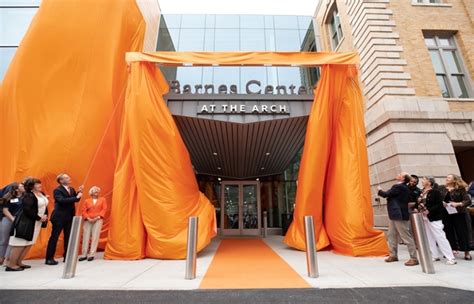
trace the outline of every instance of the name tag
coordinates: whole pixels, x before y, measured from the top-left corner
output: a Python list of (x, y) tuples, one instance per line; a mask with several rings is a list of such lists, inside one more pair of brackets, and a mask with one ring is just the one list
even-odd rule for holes
[(13, 198), (15, 199), (11, 199), (10, 202), (13, 203), (18, 203), (19, 201), (19, 199), (17, 198)]

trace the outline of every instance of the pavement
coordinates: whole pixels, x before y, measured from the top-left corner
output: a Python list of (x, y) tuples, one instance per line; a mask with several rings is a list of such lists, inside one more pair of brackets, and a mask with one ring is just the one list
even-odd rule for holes
[[(467, 294), (474, 300), (474, 262), (458, 258), (458, 264), (453, 266), (446, 265), (442, 262), (435, 262), (435, 274), (423, 274), (421, 266), (407, 267), (402, 263), (409, 258), (406, 246), (401, 245), (399, 254), (400, 262), (394, 263), (385, 263), (381, 257), (358, 258), (340, 255), (329, 251), (318, 251), (319, 278), (307, 278), (305, 253), (288, 248), (283, 242), (282, 236), (270, 236), (263, 240), (314, 289), (302, 289), (294, 290), (278, 289), (271, 292), (267, 289), (253, 290), (244, 289), (227, 291), (199, 290), (201, 282), (221, 241), (218, 237), (197, 257), (197, 277), (193, 280), (184, 280), (185, 261), (147, 259), (136, 261), (121, 261), (103, 260), (101, 254), (92, 262), (78, 262), (76, 276), (71, 279), (62, 279), (63, 263), (56, 266), (46, 266), (43, 260), (31, 260), (27, 262), (33, 268), (20, 272), (10, 272), (0, 271), (0, 303), (10, 303), (8, 297), (15, 290), (23, 290), (19, 294), (24, 295), (26, 303), (29, 295), (38, 297), (38, 303), (52, 295), (68, 295), (65, 300), (76, 299), (80, 302), (86, 299), (82, 295), (95, 295), (99, 298), (124, 299), (131, 297), (143, 298), (143, 302), (147, 302), (147, 296), (151, 295), (157, 299), (163, 299), (164, 303), (181, 303), (182, 296), (174, 296), (178, 290), (190, 290), (189, 293), (178, 293), (182, 295), (188, 295), (198, 301), (215, 301), (235, 295), (244, 298), (252, 299), (261, 295), (270, 301), (275, 294), (288, 295), (277, 298), (283, 303), (287, 300), (300, 298), (304, 302), (304, 296), (322, 301), (333, 300), (337, 302), (339, 298), (330, 295), (337, 293), (342, 299), (363, 302), (376, 296), (379, 289), (383, 302), (390, 301), (382, 295), (389, 297), (399, 295), (401, 304), (405, 301), (403, 294), (408, 293), (415, 295), (421, 300), (427, 295), (431, 295), (430, 302), (443, 299), (443, 295), (464, 298)], [(140, 290), (154, 290), (150, 293), (134, 293)], [(175, 301), (166, 302), (167, 297)], [(53, 302), (60, 298), (52, 297)], [(186, 301), (191, 304), (196, 301)], [(160, 290), (168, 292), (155, 292)]]

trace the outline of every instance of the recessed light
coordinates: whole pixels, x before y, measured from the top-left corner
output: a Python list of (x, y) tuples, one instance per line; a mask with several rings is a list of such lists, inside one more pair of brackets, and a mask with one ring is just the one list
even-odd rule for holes
[(221, 170), (221, 167), (217, 167), (217, 170)]
[(264, 170), (266, 168), (262, 167), (261, 166), (261, 170)]
[(213, 155), (216, 156), (219, 154), (217, 152), (213, 152)]
[(256, 178), (256, 181), (259, 181), (259, 178)]
[(268, 156), (270, 155), (270, 152), (266, 152), (265, 155)]
[(219, 181), (223, 180), (219, 177), (218, 180)]

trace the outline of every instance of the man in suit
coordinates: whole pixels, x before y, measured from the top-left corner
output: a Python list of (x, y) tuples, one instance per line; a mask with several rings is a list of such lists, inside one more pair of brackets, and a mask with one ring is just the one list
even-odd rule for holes
[(45, 265), (56, 265), (59, 263), (53, 259), (56, 249), (58, 239), (62, 231), (64, 231), (64, 257), (66, 256), (68, 243), (72, 224), (73, 217), (75, 216), (75, 205), (81, 199), (84, 186), (80, 186), (77, 192), (70, 186), (71, 182), (71, 179), (67, 174), (63, 173), (57, 176), (57, 181), (59, 185), (53, 192), (54, 196), (55, 204), (54, 210), (51, 217), (52, 227), (52, 232), (48, 242)]
[(379, 185), (378, 190), (378, 195), (387, 199), (387, 209), (389, 218), (388, 237), (390, 256), (384, 261), (389, 262), (394, 262), (398, 261), (398, 235), (406, 245), (407, 243), (410, 259), (404, 264), (407, 266), (414, 266), (419, 264), (416, 253), (416, 247), (409, 229), (409, 216), (408, 205), (410, 198), (410, 190), (407, 185), (411, 181), (411, 176), (406, 172), (402, 172), (395, 177), (398, 182), (391, 187), (388, 191), (383, 191)]

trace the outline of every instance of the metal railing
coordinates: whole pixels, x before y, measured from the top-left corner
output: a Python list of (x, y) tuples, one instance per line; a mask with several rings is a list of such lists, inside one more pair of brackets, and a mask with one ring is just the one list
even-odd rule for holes
[(188, 223), (187, 246), (186, 264), (185, 279), (191, 280), (196, 278), (196, 267), (197, 253), (198, 231), (198, 217), (194, 216), (189, 218)]
[(78, 254), (80, 234), (80, 230), (81, 226), (82, 216), (74, 216), (73, 220), (70, 234), (69, 239), (63, 272), (62, 279), (69, 279), (74, 277), (76, 273), (76, 269), (78, 260)]
[(317, 255), (316, 240), (314, 230), (314, 222), (312, 216), (304, 216), (305, 232), (306, 254), (308, 277), (315, 278), (319, 277), (318, 265), (317, 260)]

